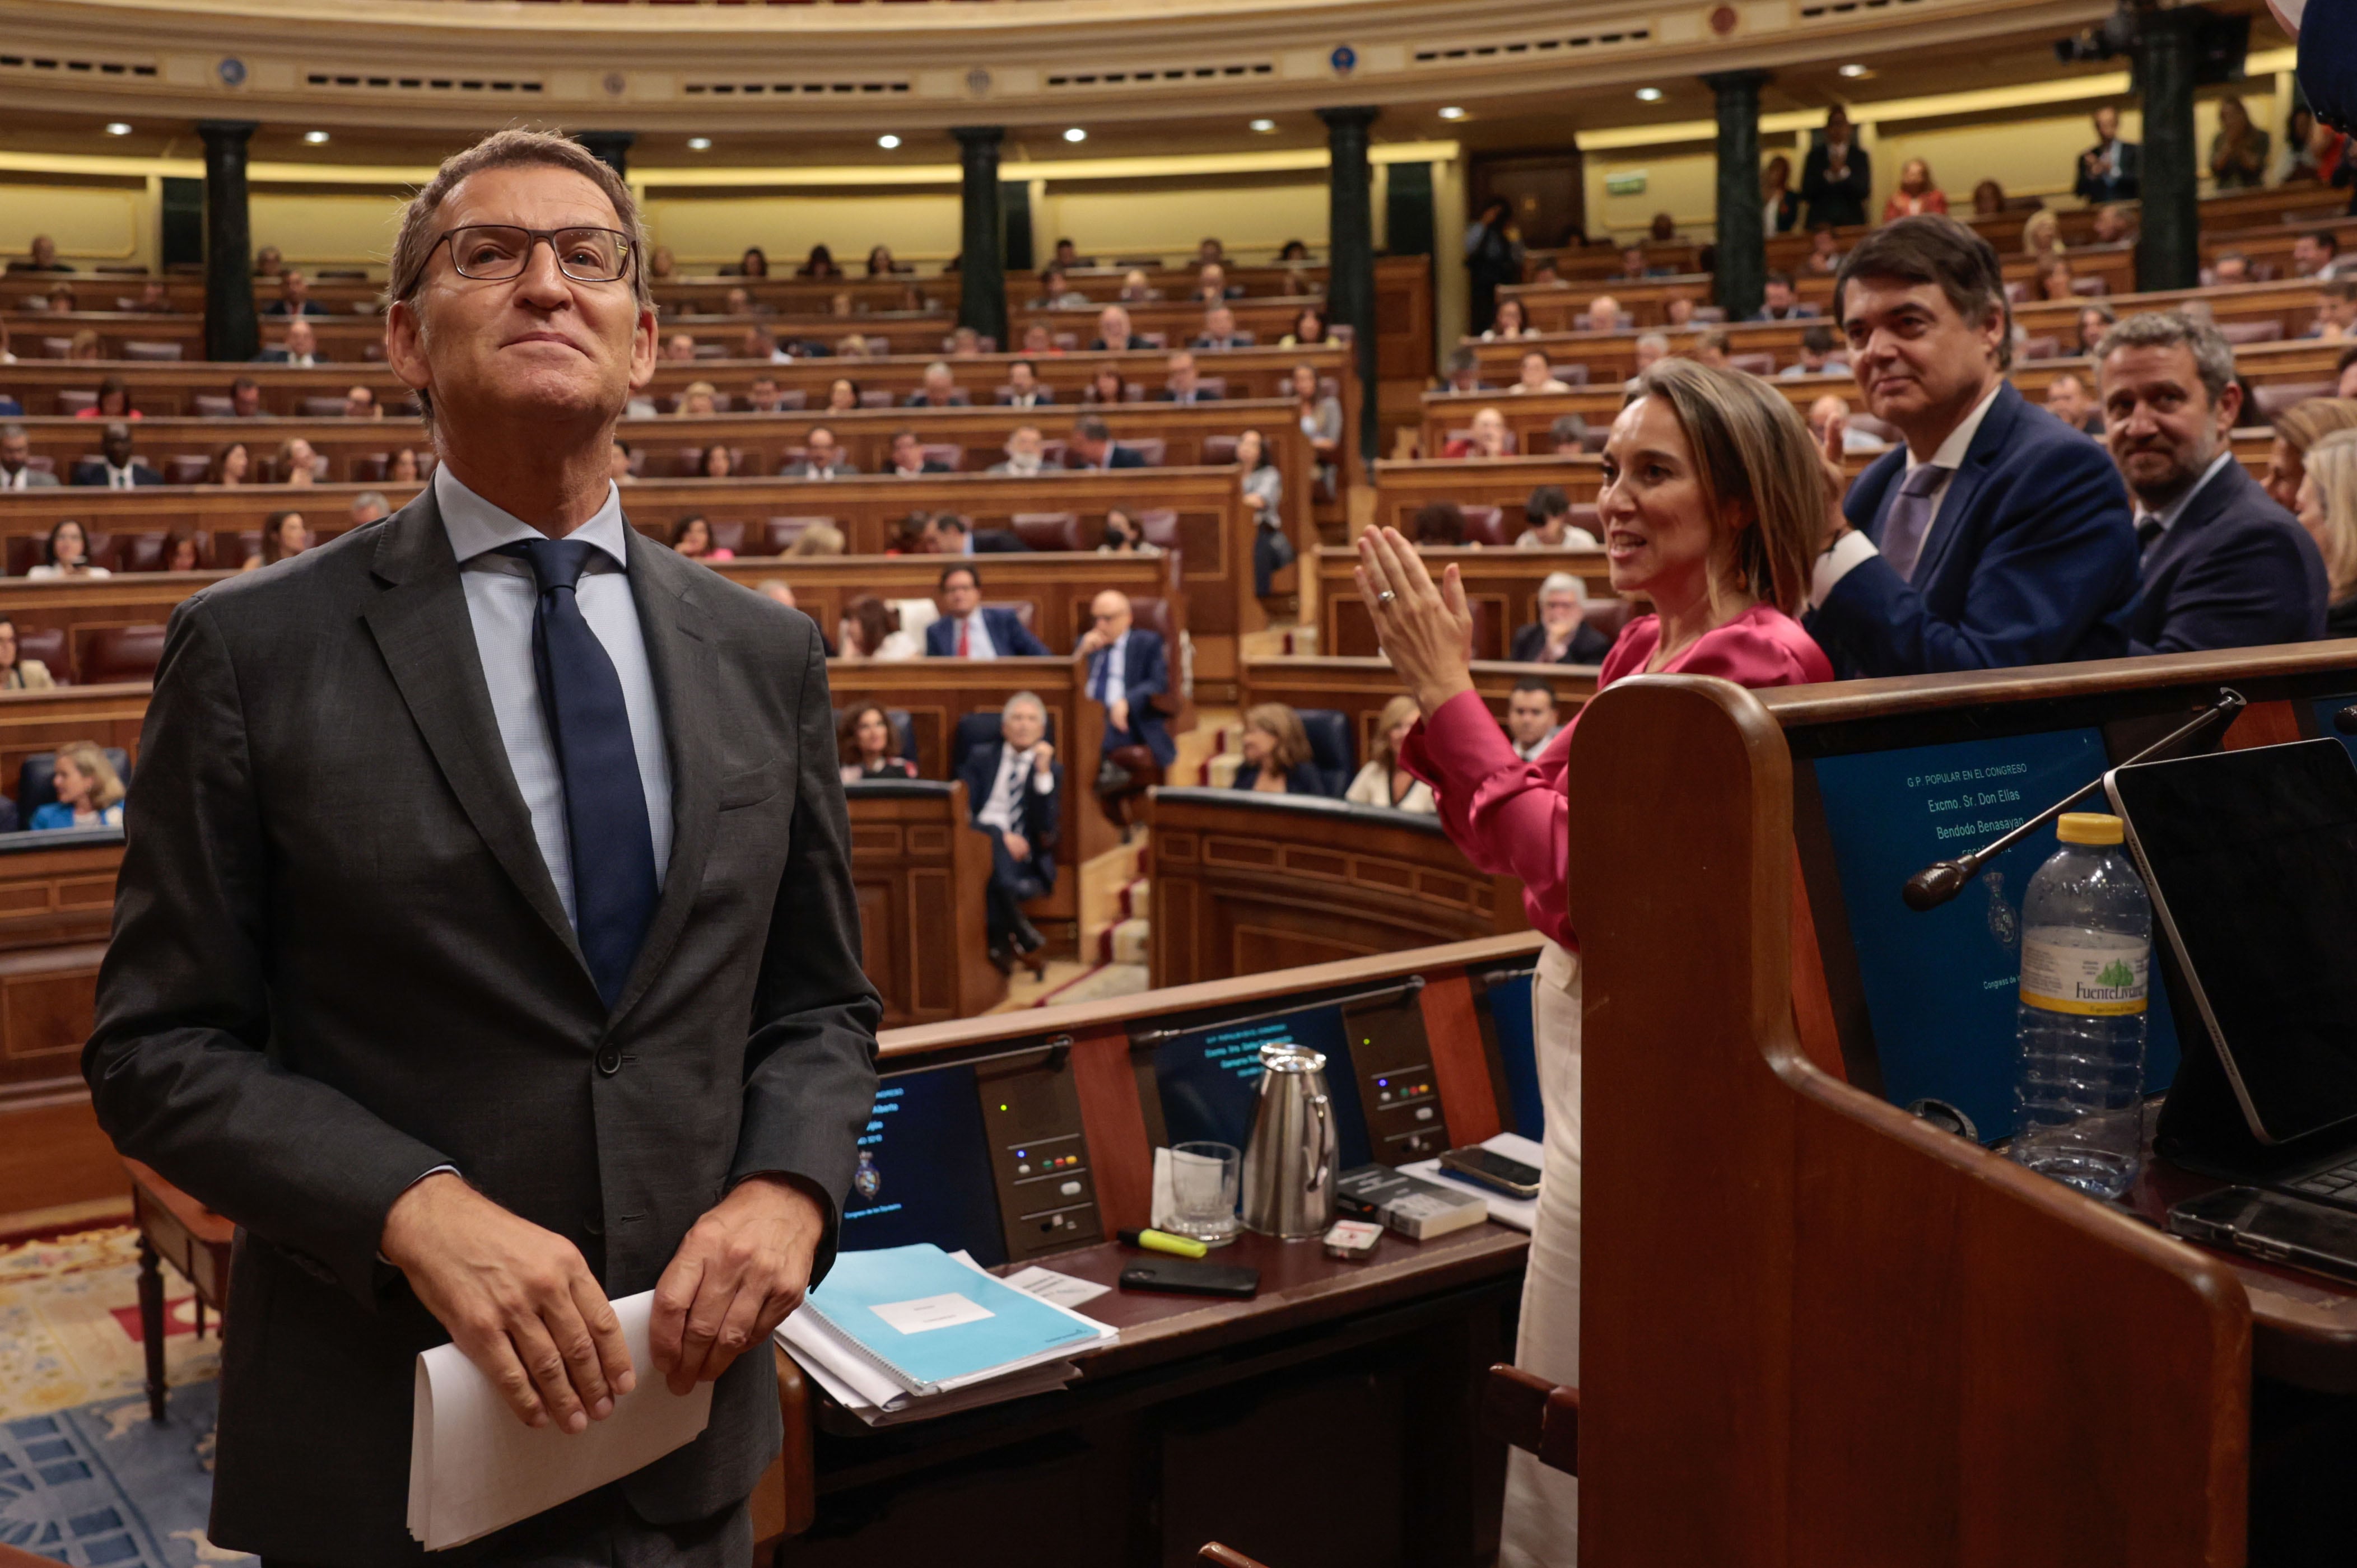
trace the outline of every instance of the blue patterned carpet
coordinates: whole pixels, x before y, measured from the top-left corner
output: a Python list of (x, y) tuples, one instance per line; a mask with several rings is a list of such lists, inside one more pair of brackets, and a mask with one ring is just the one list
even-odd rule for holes
[(179, 1568), (255, 1560), (210, 1546), (203, 1532), (209, 1509), (217, 1384), (208, 1379), (173, 1390), (166, 1425), (150, 1423), (144, 1397), (112, 1400), (0, 1423), (0, 1541), (83, 1568)]

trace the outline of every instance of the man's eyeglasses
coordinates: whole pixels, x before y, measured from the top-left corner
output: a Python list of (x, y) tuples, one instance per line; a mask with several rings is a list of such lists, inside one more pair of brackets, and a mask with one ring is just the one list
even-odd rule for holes
[(627, 276), (635, 249), (630, 238), (619, 231), (590, 227), (544, 230), (505, 225), (469, 225), (448, 230), (436, 244), (448, 244), (454, 267), (460, 276), (476, 281), (510, 281), (521, 275), (526, 268), (533, 245), (547, 242), (562, 274), (576, 282), (614, 283)]

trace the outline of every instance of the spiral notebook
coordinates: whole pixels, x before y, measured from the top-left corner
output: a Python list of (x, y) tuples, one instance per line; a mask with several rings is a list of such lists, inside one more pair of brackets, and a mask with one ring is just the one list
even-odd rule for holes
[(843, 1340), (912, 1394), (932, 1396), (1095, 1346), (1113, 1332), (1057, 1309), (963, 1263), (931, 1243), (841, 1253), (823, 1283), (810, 1293), (805, 1302)]

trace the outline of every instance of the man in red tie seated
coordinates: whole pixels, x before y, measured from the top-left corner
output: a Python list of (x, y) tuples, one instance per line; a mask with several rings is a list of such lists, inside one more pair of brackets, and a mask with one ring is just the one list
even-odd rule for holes
[(1049, 651), (1011, 609), (982, 607), (979, 574), (973, 566), (961, 564), (945, 567), (937, 583), (940, 618), (925, 629), (927, 656), (980, 660), (1016, 656), (1046, 656)]

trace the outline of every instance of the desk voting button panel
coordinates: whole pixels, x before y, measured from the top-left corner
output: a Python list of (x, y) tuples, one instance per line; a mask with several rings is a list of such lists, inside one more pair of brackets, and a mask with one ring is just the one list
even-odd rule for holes
[(1091, 1159), (1075, 1086), (1062, 1052), (984, 1064), (974, 1069), (990, 1149), (991, 1170), (1010, 1261), (1103, 1240)]
[(1449, 1147), (1446, 1121), (1421, 1010), (1412, 993), (1405, 1001), (1390, 1000), (1345, 1007), (1342, 1016), (1372, 1160), (1390, 1166), (1437, 1156)]

